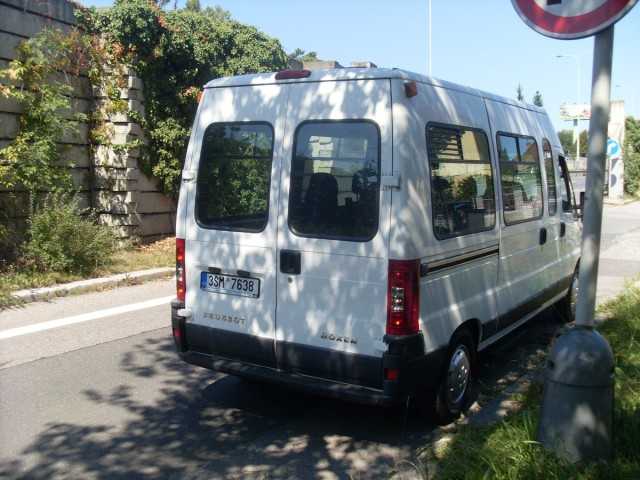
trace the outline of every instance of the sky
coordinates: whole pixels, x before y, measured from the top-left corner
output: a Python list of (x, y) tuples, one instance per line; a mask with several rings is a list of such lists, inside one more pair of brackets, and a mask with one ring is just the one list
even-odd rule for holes
[[(477, 88), (515, 99), (518, 84), (522, 85), (526, 102), (530, 102), (537, 89), (542, 93), (544, 105), (557, 129), (571, 128), (570, 123), (560, 120), (559, 109), (563, 102), (590, 102), (593, 38), (577, 40), (557, 40), (542, 36), (523, 23), (508, 0), (432, 0), (432, 73), (434, 77)], [(218, 5), (227, 10), (239, 21), (253, 25), (270, 35), (279, 39), (287, 53), (299, 47), (306, 51), (316, 51), (319, 58), (338, 61), (346, 67), (354, 60), (370, 60), (380, 67), (395, 67), (426, 74), (428, 66), (428, 0), (323, 0), (319, 2), (296, 0), (200, 0), (203, 7)], [(612, 90), (612, 98), (625, 100), (626, 113), (640, 118), (640, 6), (636, 5), (615, 27)], [(109, 6), (111, 0), (83, 0), (87, 6)], [(578, 100), (578, 64), (581, 73), (580, 96)], [(581, 128), (588, 128), (588, 122), (581, 122)]]

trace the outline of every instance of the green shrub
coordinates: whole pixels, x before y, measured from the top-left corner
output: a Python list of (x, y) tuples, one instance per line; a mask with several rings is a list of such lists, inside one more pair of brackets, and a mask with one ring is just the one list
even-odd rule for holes
[(158, 3), (148, 0), (116, 0), (111, 7), (102, 9), (90, 8), (75, 11), (80, 24), (85, 31), (102, 36), (118, 58), (124, 63), (131, 66), (143, 80), (145, 104), (145, 116), (140, 119), (149, 143), (141, 148), (141, 169), (159, 179), (163, 190), (170, 195), (177, 196), (180, 177), (192, 123), (198, 106), (198, 93), (209, 80), (223, 76), (279, 70), (287, 67), (287, 56), (279, 41), (252, 27), (233, 20), (227, 12), (219, 8), (187, 9), (164, 11), (158, 7)]
[(115, 238), (108, 227), (97, 224), (92, 216), (86, 214), (79, 209), (76, 200), (70, 201), (60, 197), (47, 200), (46, 206), (33, 216), (30, 222), (28, 234), (29, 239), (23, 249), (25, 263), (41, 271), (51, 271), (82, 274), (88, 274), (100, 267), (110, 263), (117, 247)]
[(625, 191), (630, 194), (636, 196), (640, 194), (640, 119), (637, 120), (632, 117), (627, 117), (626, 122), (626, 138), (624, 151), (625, 185)]

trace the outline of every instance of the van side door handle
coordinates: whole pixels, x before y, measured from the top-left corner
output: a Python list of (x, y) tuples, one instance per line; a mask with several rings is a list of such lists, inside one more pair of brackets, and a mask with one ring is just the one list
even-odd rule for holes
[(542, 229), (541, 227), (539, 241), (540, 245), (544, 245), (546, 243), (547, 239), (547, 230), (544, 226)]
[(289, 250), (284, 250), (284, 249), (280, 251), (280, 272), (291, 275), (297, 275), (301, 273), (301, 255), (299, 251)]
[(563, 222), (561, 222), (560, 225), (560, 237), (564, 237), (566, 233), (566, 224)]

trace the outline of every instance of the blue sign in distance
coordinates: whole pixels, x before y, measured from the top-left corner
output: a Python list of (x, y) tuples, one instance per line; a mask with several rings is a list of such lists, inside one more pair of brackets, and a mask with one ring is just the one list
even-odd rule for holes
[(607, 142), (607, 156), (612, 158), (616, 158), (621, 156), (621, 150), (620, 145), (616, 140), (612, 139), (608, 139)]

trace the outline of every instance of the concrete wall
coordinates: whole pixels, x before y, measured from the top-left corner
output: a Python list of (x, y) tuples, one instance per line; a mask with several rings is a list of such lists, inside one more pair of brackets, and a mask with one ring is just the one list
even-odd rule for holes
[[(93, 161), (93, 207), (98, 211), (101, 222), (112, 226), (115, 232), (122, 238), (138, 237), (145, 241), (173, 234), (175, 226), (175, 203), (161, 192), (158, 181), (145, 175), (140, 169), (138, 148), (127, 153), (118, 153), (108, 146), (98, 145), (92, 155)], [(113, 133), (111, 144), (122, 145), (135, 140), (146, 141), (143, 129), (126, 114), (115, 114), (109, 119)], [(129, 110), (144, 115), (144, 97), (142, 81), (131, 72), (126, 72), (127, 87), (121, 89), (121, 98), (127, 101)], [(101, 92), (97, 91), (94, 99), (99, 103), (104, 100)]]
[[(89, 129), (87, 124), (79, 124), (77, 133), (61, 140), (60, 147), (62, 155), (72, 163), (71, 174), (80, 192), (81, 206), (91, 206), (97, 210), (103, 223), (111, 225), (119, 237), (147, 240), (173, 234), (175, 222), (175, 205), (173, 201), (161, 193), (157, 182), (140, 172), (138, 161), (139, 152), (134, 151), (124, 155), (117, 154), (107, 146), (97, 146), (93, 151), (89, 143)], [(6, 68), (11, 60), (15, 58), (17, 45), (45, 28), (68, 30), (75, 24), (74, 5), (66, 0), (0, 0), (0, 69)], [(19, 231), (24, 228), (26, 212), (26, 195), (18, 190), (9, 192), (0, 185), (0, 206), (10, 218), (11, 226)], [(0, 97), (0, 148), (9, 144), (18, 132), (20, 107), (16, 102)], [(97, 106), (102, 98), (99, 90), (94, 91), (87, 78), (74, 76), (71, 81), (74, 88), (72, 102), (74, 111), (86, 113)], [(137, 138), (145, 139), (142, 128), (125, 115), (116, 115), (109, 119), (114, 129), (113, 143), (118, 145)], [(127, 87), (122, 89), (121, 96), (128, 101), (130, 110), (144, 113), (144, 99), (142, 82), (131, 72), (127, 72)]]
[[(45, 27), (67, 30), (75, 23), (72, 5), (64, 0), (39, 1), (35, 0), (0, 0), (0, 69), (4, 69), (16, 55), (16, 48), (20, 42), (33, 36)], [(81, 125), (78, 134), (61, 142), (60, 147), (74, 162), (72, 176), (81, 188), (81, 198), (84, 203), (88, 202), (89, 192), (85, 180), (90, 164), (87, 137), (88, 130), (86, 125)], [(10, 192), (0, 184), (0, 207), (10, 219), (10, 226), (20, 231), (25, 227), (26, 205), (26, 195), (19, 190)], [(13, 101), (0, 96), (0, 148), (9, 144), (18, 132), (21, 109), (20, 105)], [(89, 112), (91, 100), (91, 88), (87, 79), (74, 78), (73, 104), (80, 111)]]

